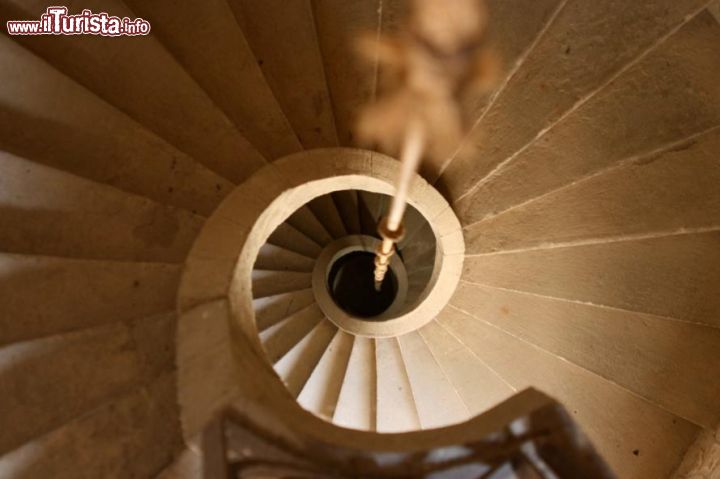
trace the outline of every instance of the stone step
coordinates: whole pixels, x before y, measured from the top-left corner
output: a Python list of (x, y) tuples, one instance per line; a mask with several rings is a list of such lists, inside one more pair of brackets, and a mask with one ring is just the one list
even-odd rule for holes
[[(403, 224), (405, 228), (405, 237), (398, 244), (398, 248), (402, 250), (412, 244), (428, 242), (434, 242), (434, 235), (427, 219), (420, 214), (414, 207), (408, 204), (403, 219)], [(383, 214), (387, 214), (386, 210)]]
[(358, 191), (359, 213), (362, 234), (368, 235), (379, 238), (378, 229), (378, 225), (381, 215), (385, 213), (388, 204), (387, 196), (364, 191)]
[[(213, 101), (260, 153), (269, 160), (302, 150), (301, 146), (266, 80), (244, 33), (236, 21), (230, 4), (224, 0), (208, 0), (201, 4), (189, 3), (172, 6), (163, 2), (148, 3), (141, 0), (128, 0), (128, 4), (137, 14), (150, 21), (153, 26), (153, 32)], [(234, 161), (238, 166), (249, 167), (251, 163), (248, 157), (242, 156), (243, 161), (237, 161), (238, 155), (236, 151)], [(197, 131), (207, 132), (207, 127)], [(188, 35), (187, 31), (193, 31), (194, 35)]]
[(343, 221), (330, 194), (314, 198), (307, 205), (310, 209), (333, 238), (337, 239), (346, 236), (347, 234)]
[(470, 316), (449, 306), (439, 316), (439, 322), (517, 390), (534, 387), (559, 400), (588, 436), (600, 453), (619, 477), (632, 479), (669, 477), (680, 462), (685, 451), (700, 430), (698, 426), (678, 417), (593, 373), (516, 338), (489, 325), (480, 318)]
[(0, 348), (0, 365), (3, 372), (0, 382), (1, 388), (14, 392), (0, 395), (0, 406), (5, 416), (0, 437), (0, 455), (50, 431), (118, 396), (133, 390), (161, 374), (174, 369), (174, 329), (175, 315), (172, 313), (127, 323), (115, 323), (84, 330), (16, 343)]
[(454, 304), (502, 330), (594, 373), (629, 390), (668, 411), (706, 428), (713, 428), (720, 420), (720, 415), (715, 400), (720, 392), (720, 379), (717, 374), (720, 369), (720, 329), (647, 315), (547, 298), (526, 294), (461, 283), (453, 300)]
[(415, 331), (398, 337), (403, 359), (411, 386), (420, 423), (423, 429), (439, 428), (467, 420), (470, 414), (467, 407), (433, 355), (430, 349), (419, 332)]
[(314, 19), (317, 31), (317, 37), (322, 54), (326, 80), (334, 109), (335, 124), (340, 145), (347, 146), (355, 143), (354, 126), (359, 108), (374, 99), (377, 79), (373, 62), (364, 62), (358, 58), (357, 47), (353, 40), (359, 35), (378, 32), (382, 16), (382, 0), (371, 0), (360, 2), (353, 0), (321, 0), (313, 2)]
[(286, 221), (287, 223), (319, 245), (324, 246), (332, 242), (333, 238), (324, 226), (313, 213), (308, 206), (303, 206), (291, 215)]
[(379, 338), (375, 340), (376, 345), (377, 403), (377, 416), (376, 425), (377, 431), (382, 433), (410, 431), (419, 429), (421, 426), (416, 405), (406, 367), (397, 338)]
[(355, 190), (344, 190), (331, 193), (331, 196), (334, 202), (343, 222), (345, 231), (349, 234), (361, 234), (362, 230), (360, 224), (359, 209), (357, 193)]
[(259, 336), (270, 362), (274, 364), (287, 354), (296, 345), (318, 324), (324, 319), (324, 314), (315, 303), (314, 303), (288, 316), (282, 321), (263, 331)]
[(467, 254), (477, 254), (567, 244), (600, 242), (636, 236), (651, 236), (685, 230), (720, 227), (720, 166), (715, 152), (720, 151), (720, 127), (659, 154), (616, 167), (543, 196), (525, 205), (466, 228)]
[(167, 374), (152, 383), (120, 396), (1, 457), (0, 468), (8, 477), (23, 478), (51, 477), (58, 479), (76, 479), (80, 470), (85, 477), (153, 477), (172, 461), (173, 455), (182, 448), (176, 403), (175, 380), (174, 374)]
[(306, 409), (328, 420), (332, 420), (336, 407), (352, 350), (354, 336), (338, 329), (298, 397), (298, 403)]
[(657, 315), (716, 327), (720, 327), (720, 318), (717, 313), (720, 307), (720, 297), (717, 293), (717, 286), (720, 282), (720, 231), (696, 234), (682, 234), (653, 238), (493, 255), (469, 257), (465, 258), (463, 280), (487, 285), (573, 301)]
[[(537, 136), (604, 88), (613, 89), (612, 80), (653, 48), (664, 50), (663, 40), (707, 4), (707, 0), (691, 0), (680, 2), (670, 0), (624, 3), (619, 7), (613, 4), (588, 0), (569, 1), (539, 38), (516, 73), (509, 81), (467, 138), (463, 147), (446, 169), (439, 183), (446, 194), (453, 202), (466, 193), (500, 164), (527, 146)], [(613, 128), (609, 123), (601, 128), (593, 128), (592, 136), (601, 134), (604, 127)], [(662, 80), (647, 78), (655, 84)], [(631, 145), (629, 141), (623, 140), (622, 145)], [(640, 91), (636, 99), (644, 98)], [(619, 14), (624, 21), (616, 21)], [(598, 120), (590, 120), (597, 127)], [(611, 124), (620, 117), (613, 117)]]
[[(175, 22), (149, 20), (153, 26), (151, 35), (137, 38), (117, 37), (113, 43), (100, 36), (88, 35), (56, 36), (56, 42), (47, 42), (36, 36), (19, 36), (13, 38), (39, 56), (185, 153), (232, 182), (240, 182), (265, 162), (262, 156), (233, 126), (222, 112), (158, 40), (158, 30), (166, 30), (168, 23), (182, 27), (177, 20), (184, 9), (176, 8), (163, 10), (174, 16)], [(15, 14), (9, 18), (38, 18), (45, 13), (47, 5), (36, 0), (24, 1), (9, 0), (4, 7)], [(95, 11), (103, 11), (122, 17), (144, 16), (146, 9), (132, 11), (120, 0), (99, 1), (94, 0), (84, 6)], [(196, 32), (215, 31), (219, 28), (201, 30), (196, 24), (192, 27)], [(237, 162), (238, 154), (246, 161)]]
[(557, 124), (538, 141), (531, 144), (507, 162), (478, 189), (457, 204), (456, 208), (463, 224), (472, 223), (505, 210), (638, 155), (646, 154), (720, 124), (720, 87), (716, 79), (720, 76), (720, 64), (716, 61), (720, 51), (720, 25), (707, 11), (693, 19), (624, 72), (618, 78)]
[(311, 273), (304, 272), (284, 271), (277, 271), (256, 269), (252, 271), (252, 292), (254, 298), (259, 298), (267, 296), (273, 296), (284, 293), (307, 289), (312, 286), (312, 277)]
[(375, 351), (375, 340), (355, 335), (350, 356), (333, 417), (333, 422), (340, 426), (371, 431), (376, 430), (377, 400), (377, 373)]
[(202, 218), (184, 210), (165, 206), (142, 197), (134, 195), (104, 184), (91, 181), (0, 151), (0, 162), (3, 166), (0, 193), (0, 201), (3, 205), (0, 217), (0, 250), (13, 253), (57, 256), (116, 261), (183, 262), (202, 225)]
[(205, 215), (211, 213), (232, 187), (232, 183), (206, 168), (82, 86), (63, 74), (7, 36), (0, 37), (0, 83), (4, 86), (0, 92), (0, 148), (24, 158), (152, 199), (162, 204), (175, 206)]
[(258, 332), (262, 332), (281, 321), (290, 315), (314, 303), (315, 299), (312, 289), (308, 289), (279, 294), (274, 296), (268, 296), (261, 298), (257, 298), (253, 300), (253, 306)]
[(302, 255), (312, 259), (316, 258), (321, 253), (322, 249), (319, 245), (286, 222), (278, 226), (268, 239), (268, 243)]
[(419, 331), (445, 374), (455, 388), (472, 416), (479, 415), (513, 396), (517, 392), (495, 372), (484, 363), (469, 349), (461, 343), (436, 321), (433, 321)]
[(259, 2), (252, 0), (230, 0), (229, 3), (254, 53), (261, 70), (304, 148), (310, 149), (337, 145), (332, 103), (327, 86), (322, 58), (317, 40), (311, 1), (288, 2), (280, 0), (270, 0)]
[(312, 272), (315, 262), (310, 258), (286, 249), (267, 243), (260, 248), (254, 267), (260, 270), (284, 271), (293, 272)]
[(154, 263), (97, 261), (37, 256), (29, 256), (0, 253), (0, 345), (127, 320), (150, 316), (174, 309), (180, 273), (180, 265)]
[(337, 332), (338, 328), (328, 319), (323, 318), (309, 333), (298, 342), (278, 361), (274, 364), (274, 368), (285, 384), (290, 393), (297, 397), (311, 376)]
[[(544, 31), (552, 25), (555, 18), (569, 0), (514, 0), (510, 2), (502, 0), (487, 0), (486, 4), (489, 19), (486, 34), (486, 43), (491, 46), (500, 64), (501, 76), (492, 90), (485, 93), (478, 93), (464, 100), (463, 107), (469, 126), (481, 121), (488, 107), (493, 104), (496, 97), (522, 66), (523, 61), (532, 51), (536, 43), (543, 37)], [(454, 156), (450, 154), (448, 158), (426, 158), (420, 166), (421, 173), (430, 183), (435, 183)], [(522, 16), (517, 14), (523, 12)]]

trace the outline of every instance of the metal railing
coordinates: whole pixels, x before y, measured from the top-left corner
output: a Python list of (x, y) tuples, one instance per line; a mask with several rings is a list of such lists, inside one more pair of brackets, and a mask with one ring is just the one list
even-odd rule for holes
[(615, 477), (577, 425), (558, 402), (535, 390), (527, 389), (485, 413), (460, 424), (439, 429), (395, 434), (380, 434), (346, 431), (367, 438), (367, 446), (349, 447), (330, 442), (320, 443), (315, 439), (302, 440), (302, 431), (297, 431), (290, 440), (273, 433), (239, 411), (227, 410), (207, 426), (202, 437), (204, 479), (249, 478), (396, 478), (578, 479), (610, 479)]

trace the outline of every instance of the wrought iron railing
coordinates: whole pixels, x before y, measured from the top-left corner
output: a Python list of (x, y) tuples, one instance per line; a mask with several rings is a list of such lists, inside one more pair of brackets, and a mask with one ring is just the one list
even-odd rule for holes
[(345, 432), (357, 435), (359, 446), (350, 447), (309, 437), (306, 441), (301, 440), (304, 432), (298, 431), (290, 441), (265, 428), (239, 411), (229, 409), (207, 426), (202, 438), (204, 479), (249, 478), (394, 478), (580, 479), (609, 479), (615, 477), (577, 425), (558, 402), (533, 389), (528, 389), (500, 404), (491, 410), (464, 423), (440, 429), (397, 434), (376, 434), (351, 431)]

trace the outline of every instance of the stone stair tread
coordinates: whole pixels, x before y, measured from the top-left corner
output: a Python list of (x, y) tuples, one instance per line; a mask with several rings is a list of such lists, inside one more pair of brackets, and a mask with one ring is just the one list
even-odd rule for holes
[(307, 289), (301, 290), (253, 299), (253, 305), (258, 331), (261, 333), (267, 329), (278, 323), (290, 315), (314, 303), (315, 299), (312, 289)]
[(278, 246), (266, 243), (259, 250), (255, 265), (255, 269), (266, 270), (282, 271), (305, 272), (312, 272), (314, 265), (313, 259)]
[(305, 408), (329, 420), (333, 418), (334, 414), (352, 350), (354, 336), (343, 331), (338, 330), (298, 396), (298, 403)]
[(274, 366), (277, 373), (281, 377), (287, 388), (295, 397), (299, 395), (338, 330), (332, 322), (323, 317), (314, 328), (291, 348)]
[[(139, 0), (129, 0), (129, 4), (136, 12), (156, 25), (153, 31), (193, 78), (207, 93), (250, 143), (266, 158), (270, 160), (299, 151), (301, 146), (293, 130), (265, 78), (243, 31), (235, 19), (229, 2), (222, 0), (209, 0), (199, 4), (187, 2), (170, 9), (161, 3), (150, 3)], [(186, 34), (191, 30), (195, 32), (192, 36)]]
[(355, 190), (344, 190), (331, 193), (331, 196), (334, 202), (343, 222), (345, 231), (349, 234), (361, 234), (362, 230), (360, 224), (359, 209), (357, 193)]
[(447, 332), (436, 320), (421, 328), (420, 333), (425, 340), (440, 366), (455, 388), (472, 415), (479, 415), (514, 395), (516, 391), (478, 358), (473, 352)]
[(272, 244), (303, 255), (309, 258), (315, 258), (321, 253), (322, 249), (317, 243), (290, 225), (286, 222), (280, 225), (268, 238), (268, 242)]
[(612, 469), (629, 478), (668, 477), (678, 465), (686, 450), (701, 428), (650, 403), (597, 375), (522, 341), (452, 307), (447, 307), (439, 317), (438, 321), (517, 390), (529, 387), (536, 387), (559, 400), (581, 427)]
[(377, 400), (377, 422), (376, 426), (378, 432), (401, 432), (419, 429), (421, 425), (406, 368), (397, 338), (377, 338), (376, 343)]
[(377, 373), (375, 363), (375, 340), (355, 335), (350, 356), (332, 421), (341, 426), (373, 431), (376, 429), (376, 423), (377, 395), (376, 391)]
[(299, 231), (319, 245), (324, 246), (332, 242), (333, 238), (307, 205), (303, 207), (293, 213), (286, 221), (289, 224), (294, 228)]
[(420, 423), (423, 429), (438, 428), (465, 421), (469, 418), (469, 411), (453, 385), (448, 379), (419, 332), (415, 331), (398, 338), (403, 359), (407, 372)]
[(317, 197), (309, 202), (308, 206), (329, 233), (336, 239), (346, 236), (347, 232), (339, 212), (330, 194)]
[(324, 319), (324, 315), (317, 305), (314, 303), (288, 316), (282, 321), (274, 325), (260, 334), (260, 338), (270, 362), (274, 364), (278, 361), (300, 341), (319, 323)]
[(14, 112), (11, 116), (3, 115), (0, 119), (0, 148), (37, 162), (149, 198), (163, 204), (171, 205), (202, 214), (210, 214), (233, 186), (230, 182), (205, 167), (59, 71), (8, 37), (4, 35), (0, 40), (0, 104)]

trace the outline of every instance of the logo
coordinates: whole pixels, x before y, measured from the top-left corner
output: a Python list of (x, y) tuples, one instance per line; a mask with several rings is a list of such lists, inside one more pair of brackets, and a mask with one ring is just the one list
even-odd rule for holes
[(63, 6), (50, 6), (39, 20), (7, 21), (7, 30), (10, 35), (90, 35), (113, 36), (128, 36), (149, 35), (151, 28), (150, 23), (144, 19), (113, 16), (104, 12), (96, 14), (87, 9), (83, 10), (80, 14), (68, 15), (68, 8)]

